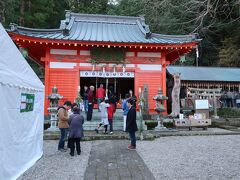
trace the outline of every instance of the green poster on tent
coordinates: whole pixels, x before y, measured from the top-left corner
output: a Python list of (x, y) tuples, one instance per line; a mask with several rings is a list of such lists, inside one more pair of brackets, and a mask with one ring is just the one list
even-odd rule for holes
[(21, 94), (21, 99), (20, 112), (23, 113), (21, 112), (26, 112), (33, 111), (34, 106), (34, 102), (35, 96), (34, 94), (22, 93)]

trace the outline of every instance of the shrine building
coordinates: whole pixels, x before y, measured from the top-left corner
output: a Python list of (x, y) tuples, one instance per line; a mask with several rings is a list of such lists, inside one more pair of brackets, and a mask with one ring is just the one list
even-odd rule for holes
[(44, 67), (45, 73), (45, 114), (47, 114), (47, 109), (49, 102), (47, 98), (54, 86), (58, 87), (58, 93), (64, 96), (60, 103), (66, 100), (74, 101), (77, 96), (79, 88), (83, 89), (84, 84), (88, 86), (93, 85), (99, 87), (100, 83), (104, 84), (104, 88), (111, 86), (113, 87), (118, 100), (123, 99), (125, 95), (131, 88), (137, 97), (145, 86), (148, 90), (148, 101), (149, 113), (154, 113), (155, 104), (153, 97), (161, 89), (166, 96), (166, 66), (174, 62), (184, 55), (195, 49), (200, 41), (195, 34), (187, 35), (164, 35), (151, 32), (143, 17), (114, 16), (108, 15), (78, 14), (66, 11), (65, 20), (62, 20), (58, 29), (38, 29), (22, 27), (12, 23), (8, 32), (12, 39), (19, 47), (27, 50), (30, 57)]
[(203, 67), (183, 66), (168, 66), (167, 68), (167, 72), (171, 74), (177, 73), (181, 73), (180, 79), (181, 77), (181, 87), (184, 88), (193, 88), (208, 89), (212, 89), (221, 88), (223, 92), (224, 91), (235, 91), (240, 92), (240, 68), (235, 67), (229, 68), (231, 67)]

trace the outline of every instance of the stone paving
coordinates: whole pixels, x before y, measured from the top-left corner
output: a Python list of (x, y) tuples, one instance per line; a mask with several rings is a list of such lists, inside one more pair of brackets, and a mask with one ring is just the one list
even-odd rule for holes
[(141, 158), (136, 151), (131, 151), (127, 149), (129, 141), (123, 140), (117, 140), (113, 141), (109, 140), (99, 141), (94, 142), (92, 147), (91, 154), (85, 174), (85, 180), (104, 180), (102, 179), (113, 180), (153, 180), (154, 178), (152, 174)]
[[(183, 136), (176, 136), (162, 137), (158, 138), (153, 141), (137, 141), (137, 151), (130, 151), (125, 148), (129, 145), (129, 140), (107, 140), (89, 141), (81, 142), (82, 152), (80, 156), (71, 157), (68, 152), (61, 152), (57, 151), (57, 140), (44, 140), (44, 153), (42, 158), (31, 168), (22, 175), (18, 180), (76, 180), (101, 180), (105, 179), (108, 180), (129, 179), (138, 180), (145, 179), (150, 180), (155, 178), (163, 180), (174, 179), (188, 180), (197, 179), (205, 180), (210, 179), (223, 180), (227, 179), (236, 180), (240, 179), (240, 158), (239, 154), (240, 144), (240, 135), (230, 135), (228, 131), (217, 129), (209, 129), (210, 133), (208, 135), (200, 134), (202, 136), (191, 136), (194, 134)], [(223, 133), (221, 136), (213, 133), (219, 133)], [(215, 136), (209, 136), (212, 132)]]
[(219, 136), (215, 135), (216, 136), (196, 136), (166, 137), (162, 137), (153, 141), (138, 141), (137, 144), (138, 146), (137, 151), (151, 171), (154, 175), (156, 179), (167, 180), (171, 179), (192, 180), (239, 180), (240, 178), (240, 158), (239, 154), (240, 150), (240, 135), (229, 135), (225, 136), (223, 135)]
[(58, 141), (52, 140), (45, 140), (44, 142), (43, 151), (43, 155), (41, 159), (32, 167), (27, 171), (20, 177), (19, 176), (18, 180), (83, 180), (84, 174), (85, 171), (87, 166), (92, 143), (91, 141), (87, 142), (81, 142), (81, 146), (82, 152), (80, 156), (76, 155), (73, 157), (70, 156), (69, 151), (65, 152), (61, 152), (57, 150)]

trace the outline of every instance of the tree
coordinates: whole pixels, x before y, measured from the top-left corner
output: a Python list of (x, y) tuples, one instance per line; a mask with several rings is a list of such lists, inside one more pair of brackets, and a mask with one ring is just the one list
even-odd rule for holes
[[(240, 0), (119, 0), (117, 7), (113, 12), (118, 15), (132, 15), (136, 16), (144, 14), (147, 22), (150, 26), (152, 31), (155, 32), (167, 34), (181, 34), (198, 33), (202, 39), (202, 41), (199, 47), (200, 51), (200, 58), (199, 65), (212, 66), (218, 65), (219, 57), (219, 51), (223, 45), (222, 43), (225, 38), (234, 36), (238, 38), (238, 35), (233, 35), (232, 32), (234, 28), (240, 26), (239, 22), (240, 18), (239, 12), (240, 4)], [(188, 60), (192, 60), (192, 56), (191, 58)]]
[(67, 0), (67, 3), (71, 11), (72, 10), (74, 12), (80, 13), (97, 14), (106, 14), (107, 12), (108, 4), (108, 0)]
[(231, 67), (229, 66), (236, 67), (240, 67), (240, 37), (239, 37), (235, 39), (229, 38), (227, 38), (223, 41), (223, 45), (220, 49), (219, 53), (220, 57), (219, 65), (222, 66), (226, 66)]
[[(5, 26), (12, 22), (28, 27), (41, 28), (58, 28), (60, 20), (64, 18), (64, 10), (68, 9), (78, 13), (101, 14), (136, 16), (145, 15), (146, 23), (150, 25), (151, 31), (162, 34), (183, 34), (198, 33), (202, 40), (199, 46), (200, 56), (199, 65), (208, 66), (224, 66), (228, 65), (237, 66), (238, 56), (240, 29), (240, 0), (59, 0), (44, 0), (40, 1), (36, 0), (5, 0), (0, 2), (0, 13), (1, 21)], [(184, 63), (194, 65), (194, 52), (185, 58), (188, 62)]]
[(9, 25), (10, 22), (16, 22), (17, 16), (18, 18), (18, 12), (17, 14), (15, 10), (18, 6), (18, 2), (15, 0), (3, 0), (5, 1), (0, 1), (0, 21), (4, 26)]

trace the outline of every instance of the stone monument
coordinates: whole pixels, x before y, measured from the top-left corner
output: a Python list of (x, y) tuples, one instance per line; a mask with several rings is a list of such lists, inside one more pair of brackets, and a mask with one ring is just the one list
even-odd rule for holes
[(50, 101), (50, 107), (48, 109), (50, 116), (50, 128), (46, 130), (51, 131), (56, 131), (58, 130), (57, 126), (57, 122), (58, 118), (57, 117), (58, 101), (64, 97), (59, 94), (58, 95), (58, 90), (56, 86), (55, 85), (52, 89), (52, 93), (48, 96), (48, 98)]
[(170, 115), (174, 117), (178, 116), (180, 112), (180, 97), (179, 99), (180, 95), (180, 73), (174, 73), (173, 76), (174, 80), (174, 84), (172, 92), (172, 111)]
[(156, 129), (154, 130), (160, 130), (166, 128), (163, 125), (163, 120), (161, 116), (163, 111), (164, 112), (166, 110), (164, 106), (164, 101), (168, 99), (168, 97), (164, 96), (162, 90), (159, 89), (158, 92), (158, 94), (153, 98), (156, 102), (156, 107), (153, 109), (157, 112), (158, 116), (157, 114), (158, 126), (154, 128)]

